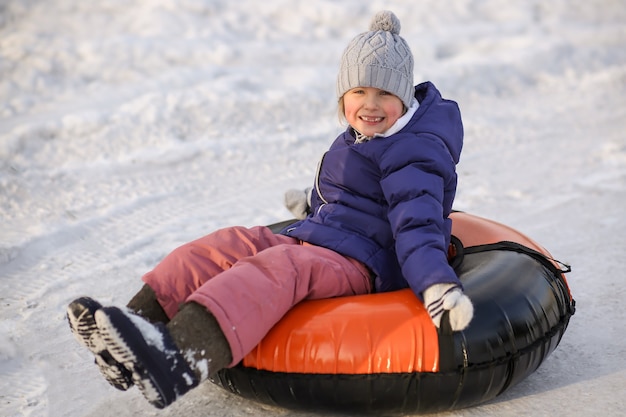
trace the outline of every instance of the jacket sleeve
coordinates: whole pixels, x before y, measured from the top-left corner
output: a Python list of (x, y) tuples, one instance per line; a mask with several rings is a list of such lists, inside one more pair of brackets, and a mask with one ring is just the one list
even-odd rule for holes
[(449, 230), (446, 224), (447, 214), (444, 209), (444, 199), (449, 198), (444, 190), (455, 189), (456, 181), (455, 162), (447, 149), (438, 136), (427, 134), (405, 136), (388, 148), (381, 157), (381, 187), (389, 206), (388, 217), (394, 236), (397, 256), (404, 277), (414, 292), (420, 297), (423, 290), (436, 283), (450, 283), (461, 284), (447, 260), (447, 246)]

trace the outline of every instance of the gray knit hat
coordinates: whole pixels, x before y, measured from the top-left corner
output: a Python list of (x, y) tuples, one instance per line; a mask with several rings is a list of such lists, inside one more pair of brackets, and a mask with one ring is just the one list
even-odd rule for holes
[(349, 44), (342, 55), (337, 82), (337, 95), (339, 99), (349, 90), (356, 87), (375, 87), (392, 93), (399, 97), (408, 109), (414, 96), (413, 73), (413, 56), (407, 43), (399, 34), (401, 26), (399, 20), (392, 11), (380, 11), (372, 19), (369, 30), (356, 36)]

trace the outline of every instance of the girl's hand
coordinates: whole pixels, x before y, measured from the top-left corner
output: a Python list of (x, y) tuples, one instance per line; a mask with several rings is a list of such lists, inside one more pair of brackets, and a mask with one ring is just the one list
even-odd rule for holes
[(459, 331), (465, 329), (469, 324), (473, 316), (473, 306), (470, 300), (456, 284), (445, 283), (443, 284), (435, 284), (429, 287), (423, 292), (424, 304), (435, 326), (439, 328), (441, 323), (441, 319), (445, 310), (449, 311), (450, 326), (453, 331)]

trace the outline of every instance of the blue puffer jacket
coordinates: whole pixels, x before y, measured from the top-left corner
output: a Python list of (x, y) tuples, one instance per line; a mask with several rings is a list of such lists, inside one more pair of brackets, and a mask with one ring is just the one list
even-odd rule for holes
[(447, 261), (447, 249), (450, 241), (451, 221), (448, 217), (451, 211), (457, 183), (456, 165), (459, 160), (463, 142), (463, 128), (459, 108), (455, 102), (443, 99), (433, 83), (425, 82), (415, 87), (415, 96), (420, 104), (412, 119), (397, 133), (385, 138), (379, 137), (356, 145), (353, 128), (349, 128), (337, 138), (320, 162), (312, 196), (311, 215), (286, 229), (282, 233), (316, 245), (325, 247), (363, 262), (376, 275), (376, 291), (391, 291), (409, 286), (419, 296), (428, 286), (438, 283), (461, 283)]

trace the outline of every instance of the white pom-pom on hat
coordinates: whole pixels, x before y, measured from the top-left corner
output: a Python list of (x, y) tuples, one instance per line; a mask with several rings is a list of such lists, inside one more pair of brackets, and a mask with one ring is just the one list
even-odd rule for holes
[(399, 35), (401, 29), (401, 25), (399, 20), (393, 12), (386, 10), (378, 12), (374, 15), (371, 21), (369, 29), (371, 31), (387, 31), (393, 34)]

